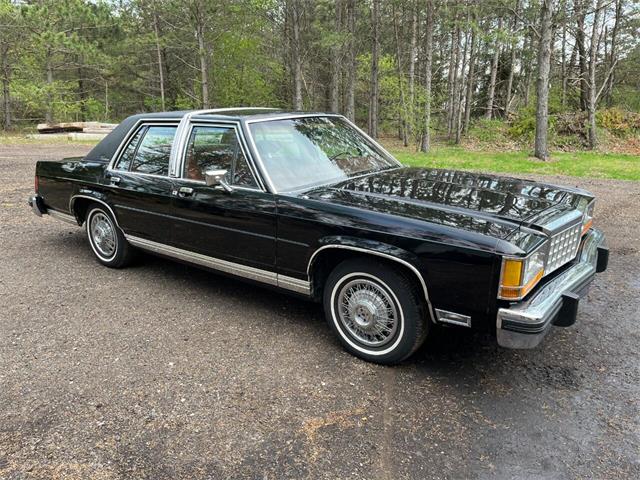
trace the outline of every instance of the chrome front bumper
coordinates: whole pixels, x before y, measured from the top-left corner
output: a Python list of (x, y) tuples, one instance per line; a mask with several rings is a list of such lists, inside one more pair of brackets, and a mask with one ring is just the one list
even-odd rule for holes
[(596, 273), (606, 270), (608, 261), (608, 250), (605, 244), (604, 234), (599, 230), (591, 229), (583, 241), (578, 262), (549, 281), (529, 297), (522, 301), (498, 310), (497, 317), (497, 340), (499, 345), (506, 348), (523, 349), (536, 347), (548, 332), (552, 325), (569, 326), (575, 322), (579, 300), (585, 293)]

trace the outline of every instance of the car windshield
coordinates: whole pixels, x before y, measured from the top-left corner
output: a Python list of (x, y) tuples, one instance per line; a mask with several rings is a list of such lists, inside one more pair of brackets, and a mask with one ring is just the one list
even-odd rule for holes
[(354, 128), (342, 118), (331, 116), (313, 116), (279, 120), (273, 120), (250, 123), (250, 131), (263, 164), (277, 191), (293, 191), (348, 179), (355, 176), (398, 167), (398, 163)]

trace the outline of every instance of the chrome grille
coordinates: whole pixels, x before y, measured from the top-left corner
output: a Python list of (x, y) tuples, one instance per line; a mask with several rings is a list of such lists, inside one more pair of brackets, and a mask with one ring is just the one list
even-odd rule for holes
[(550, 242), (546, 268), (545, 273), (550, 273), (573, 259), (576, 255), (579, 247), (582, 227), (582, 223), (578, 223), (552, 236)]

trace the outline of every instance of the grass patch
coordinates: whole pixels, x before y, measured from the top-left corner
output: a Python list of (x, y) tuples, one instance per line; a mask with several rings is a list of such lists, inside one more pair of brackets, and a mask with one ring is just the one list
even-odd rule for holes
[(565, 175), (579, 177), (604, 178), (630, 180), (640, 180), (640, 156), (624, 154), (593, 152), (563, 152), (553, 153), (550, 161), (543, 162), (529, 156), (528, 152), (519, 151), (511, 152), (482, 152), (468, 151), (458, 147), (437, 146), (428, 154), (414, 152), (408, 149), (399, 149), (392, 146), (390, 150), (404, 165), (439, 168), (445, 168), (515, 174), (529, 173), (547, 175)]
[(23, 133), (10, 133), (8, 134), (0, 134), (0, 145), (47, 145), (52, 144), (56, 145), (61, 144), (96, 145), (100, 140), (89, 140), (85, 139), (79, 140), (73, 140), (67, 137), (67, 135), (58, 135), (54, 134), (50, 135), (39, 135), (35, 137), (30, 137)]

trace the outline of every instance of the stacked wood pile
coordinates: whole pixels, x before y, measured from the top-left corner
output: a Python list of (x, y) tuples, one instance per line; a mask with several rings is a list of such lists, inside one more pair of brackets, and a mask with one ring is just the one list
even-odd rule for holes
[(40, 134), (79, 132), (93, 134), (103, 134), (105, 135), (111, 132), (118, 124), (95, 122), (68, 122), (66, 123), (42, 123), (37, 125), (37, 129)]

